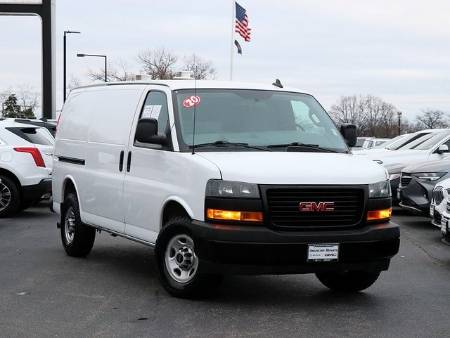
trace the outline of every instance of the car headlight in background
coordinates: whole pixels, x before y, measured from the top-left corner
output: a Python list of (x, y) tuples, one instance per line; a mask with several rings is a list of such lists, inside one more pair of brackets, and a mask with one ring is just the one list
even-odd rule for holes
[(369, 185), (369, 198), (386, 198), (391, 197), (391, 190), (389, 181), (387, 180), (388, 181), (383, 181)]
[(260, 195), (258, 185), (249, 183), (241, 182), (218, 180), (209, 180), (206, 187), (206, 197), (218, 197), (241, 198), (260, 198)]
[(397, 174), (390, 174), (389, 176), (389, 180), (391, 181), (397, 179), (401, 177), (401, 174), (399, 173), (395, 173)]
[(427, 173), (416, 173), (412, 174), (412, 176), (420, 180), (425, 181), (434, 181), (438, 180), (446, 174), (447, 173), (439, 172), (429, 172)]

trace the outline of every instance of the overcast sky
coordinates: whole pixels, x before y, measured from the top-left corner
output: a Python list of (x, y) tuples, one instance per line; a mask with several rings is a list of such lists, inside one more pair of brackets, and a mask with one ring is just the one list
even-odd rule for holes
[[(435, 108), (450, 111), (450, 26), (449, 22), (450, 0), (285, 0), (281, 1), (257, 0), (240, 0), (241, 5), (247, 9), (253, 34), (251, 43), (243, 43), (244, 55), (235, 57), (235, 80), (271, 82), (278, 77), (286, 84), (314, 94), (328, 109), (341, 95), (364, 94), (376, 95), (392, 103), (411, 119), (424, 108)], [(107, 54), (112, 64), (124, 60), (134, 72), (140, 71), (135, 57), (141, 50), (164, 47), (180, 55), (197, 54), (213, 62), (218, 72), (218, 79), (227, 80), (229, 75), (231, 0), (167, 0), (163, 1), (141, 0), (56, 0), (57, 108), (62, 104), (62, 37), (64, 29), (79, 30), (83, 34), (68, 36), (68, 78), (76, 77), (86, 84), (88, 68), (102, 68), (102, 59), (76, 58), (76, 52)], [(36, 17), (0, 17), (0, 93), (9, 87), (30, 86), (40, 91), (40, 20)]]

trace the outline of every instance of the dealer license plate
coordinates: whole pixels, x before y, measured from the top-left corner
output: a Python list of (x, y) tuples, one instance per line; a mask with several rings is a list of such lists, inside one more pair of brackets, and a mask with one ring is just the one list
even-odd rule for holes
[(308, 261), (322, 261), (326, 262), (331, 261), (337, 261), (339, 257), (339, 244), (309, 244), (308, 247), (308, 255), (307, 257)]

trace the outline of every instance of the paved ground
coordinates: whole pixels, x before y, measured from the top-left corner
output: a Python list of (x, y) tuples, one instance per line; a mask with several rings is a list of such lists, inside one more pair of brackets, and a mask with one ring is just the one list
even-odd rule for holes
[(198, 301), (179, 300), (168, 296), (158, 283), (152, 250), (138, 244), (103, 234), (98, 237), (93, 251), (88, 259), (76, 259), (66, 256), (61, 246), (58, 232), (55, 227), (56, 217), (43, 208), (35, 208), (11, 220), (0, 219), (0, 337), (46, 336), (78, 337), (99, 336), (133, 337), (140, 336), (164, 337), (189, 336), (319, 336), (323, 337), (346, 336), (434, 337), (450, 335), (450, 247), (440, 243), (440, 233), (430, 226), (427, 219), (404, 214), (394, 217), (394, 221), (402, 225), (401, 253), (393, 260), (390, 271), (383, 274), (379, 281), (366, 292), (350, 296), (336, 295), (328, 291), (312, 275), (295, 276), (229, 277), (214, 298)]

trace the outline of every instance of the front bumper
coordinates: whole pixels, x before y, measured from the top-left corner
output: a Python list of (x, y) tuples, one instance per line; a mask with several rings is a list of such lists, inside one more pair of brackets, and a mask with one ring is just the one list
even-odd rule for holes
[[(196, 241), (196, 250), (202, 263), (202, 271), (223, 273), (254, 274), (313, 273), (327, 271), (360, 270), (367, 271), (380, 271), (388, 269), (391, 257), (398, 253), (400, 240), (400, 234), (399, 227), (391, 223), (386, 223), (361, 227), (349, 230), (317, 231), (276, 231), (263, 226), (239, 226), (210, 224), (205, 222), (193, 221), (191, 227), (191, 231)], [(307, 260), (308, 244), (324, 244), (326, 243), (339, 244), (339, 260), (334, 262), (311, 262)]]
[(420, 182), (413, 177), (408, 185), (404, 187), (401, 186), (399, 187), (400, 203), (399, 205), (403, 208), (408, 210), (420, 213), (424, 213), (428, 214), (430, 206), (431, 199), (431, 195), (436, 182), (429, 183), (427, 182)]
[(45, 195), (50, 195), (52, 191), (52, 183), (51, 179), (42, 179), (37, 185), (22, 186), (22, 197), (24, 201), (32, 201), (39, 200)]

